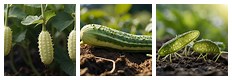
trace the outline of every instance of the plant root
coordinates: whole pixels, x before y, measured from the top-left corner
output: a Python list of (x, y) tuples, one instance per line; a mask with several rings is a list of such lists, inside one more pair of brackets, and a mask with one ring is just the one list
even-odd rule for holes
[(100, 57), (94, 57), (100, 59), (114, 63), (112, 64), (112, 68), (109, 72), (108, 70), (107, 73), (113, 73), (115, 70), (115, 65), (116, 67), (115, 63), (116, 64), (114, 60), (104, 58)]

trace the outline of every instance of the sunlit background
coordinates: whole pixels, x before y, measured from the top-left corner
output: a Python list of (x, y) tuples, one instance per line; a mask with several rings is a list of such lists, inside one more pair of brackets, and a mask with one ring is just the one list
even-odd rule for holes
[(221, 4), (159, 4), (155, 7), (157, 7), (156, 12), (156, 24), (157, 33), (156, 31), (157, 41), (161, 41), (171, 37), (172, 38), (179, 34), (192, 30), (199, 30), (201, 33), (199, 38), (197, 39), (209, 39), (213, 41), (217, 41), (222, 42), (224, 43), (226, 47), (225, 49), (227, 52), (228, 44), (228, 12), (227, 5)]
[(80, 30), (84, 25), (89, 24), (98, 24), (106, 26), (112, 28), (122, 31), (127, 32), (133, 34), (137, 34), (141, 35), (142, 34), (147, 35), (151, 35), (152, 27), (151, 25), (149, 26), (147, 25), (151, 24), (152, 6), (151, 4), (105, 4), (83, 4), (81, 5), (80, 16)]

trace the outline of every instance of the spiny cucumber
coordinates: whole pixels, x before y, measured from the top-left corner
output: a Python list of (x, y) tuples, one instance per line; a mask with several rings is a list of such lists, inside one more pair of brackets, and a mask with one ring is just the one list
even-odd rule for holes
[(73, 29), (69, 35), (68, 40), (68, 51), (70, 59), (74, 60), (75, 62), (76, 58), (76, 31), (74, 30)]
[(12, 32), (10, 28), (6, 26), (3, 28), (5, 28), (4, 33), (4, 56), (8, 55), (11, 49), (12, 45)]
[(48, 31), (42, 31), (39, 35), (38, 41), (39, 47), (40, 56), (41, 60), (44, 64), (50, 64), (52, 62), (54, 57), (53, 58), (54, 52), (54, 50), (52, 40), (50, 35)]

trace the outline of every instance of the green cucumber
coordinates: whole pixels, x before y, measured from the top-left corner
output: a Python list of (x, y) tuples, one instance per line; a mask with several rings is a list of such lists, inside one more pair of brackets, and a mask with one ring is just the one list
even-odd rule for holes
[(191, 30), (193, 31), (189, 31), (178, 36), (177, 37), (170, 40), (164, 44), (163, 45), (158, 51), (159, 56), (166, 56), (166, 55), (174, 53), (178, 51), (183, 48), (191, 42), (195, 40), (199, 37), (200, 33), (198, 30)]
[(206, 57), (208, 54), (208, 53), (212, 53), (216, 55), (214, 56), (218, 58), (215, 59), (215, 62), (219, 59), (220, 55), (224, 52), (221, 52), (220, 47), (217, 45), (218, 44), (210, 40), (206, 39), (201, 39), (203, 40), (200, 40), (194, 43), (193, 46), (193, 51), (196, 52), (200, 53), (200, 54), (198, 58), (201, 57), (202, 55), (204, 60), (205, 60), (204, 56), (203, 57), (202, 52), (203, 54), (204, 52)]
[(85, 25), (81, 30), (81, 32), (80, 36), (83, 43), (91, 45), (96, 46), (106, 47), (120, 50), (137, 51), (148, 51), (152, 50), (152, 38), (151, 36), (143, 35), (135, 35), (124, 32), (109, 28), (109, 27), (104, 26), (96, 24), (87, 24), (89, 25)]
[(194, 43), (193, 47), (193, 51), (195, 52), (202, 53), (220, 53), (220, 49), (216, 43), (212, 42), (213, 41), (206, 39), (202, 39), (204, 40), (200, 40)]
[(4, 29), (5, 27), (4, 32), (4, 56), (7, 56), (9, 54), (12, 47), (12, 31), (10, 27), (5, 26)]

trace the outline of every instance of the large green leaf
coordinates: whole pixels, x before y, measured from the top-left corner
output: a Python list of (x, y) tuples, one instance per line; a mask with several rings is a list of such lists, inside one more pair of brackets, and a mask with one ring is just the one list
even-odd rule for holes
[(26, 17), (26, 13), (20, 8), (18, 7), (14, 7), (14, 6), (10, 9), (9, 13), (9, 17), (14, 17), (20, 19), (22, 19)]
[(69, 26), (74, 22), (74, 20), (71, 16), (70, 14), (63, 12), (59, 12), (54, 18), (54, 20), (52, 22), (52, 26), (56, 28), (58, 31), (62, 31)]
[(55, 49), (55, 60), (58, 64), (59, 62), (60, 67), (63, 71), (69, 75), (75, 76), (76, 74), (76, 66), (74, 62), (70, 59), (68, 55), (67, 50), (66, 50), (63, 48), (59, 46), (56, 46)]
[(70, 14), (73, 13), (75, 13), (75, 6), (77, 5), (73, 4), (64, 4), (64, 11)]
[(18, 34), (16, 40), (14, 41), (19, 42), (20, 42), (24, 40), (27, 32), (27, 29), (23, 31)]
[(50, 10), (51, 11), (47, 11), (44, 13), (45, 17), (45, 21), (46, 19), (45, 23), (47, 23), (48, 22), (50, 18), (54, 17), (56, 15), (54, 11)]

